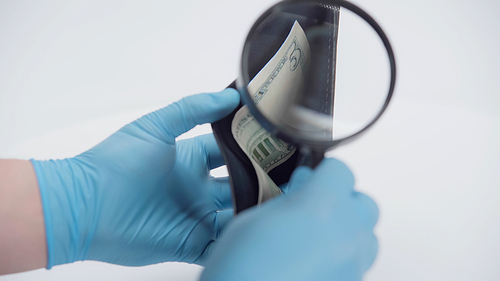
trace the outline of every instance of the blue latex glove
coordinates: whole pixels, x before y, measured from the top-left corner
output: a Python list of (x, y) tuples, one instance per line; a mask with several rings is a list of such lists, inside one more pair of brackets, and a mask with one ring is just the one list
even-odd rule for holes
[(378, 246), (376, 238), (372, 232), (378, 218), (378, 210), (374, 201), (367, 196), (353, 190), (354, 181), (352, 173), (342, 162), (334, 159), (326, 159), (314, 170), (303, 167), (298, 168), (292, 176), (288, 194), (265, 202), (262, 206), (246, 210), (237, 216), (228, 226), (216, 245), (210, 248), (212, 252), (202, 275), (201, 281), (245, 280), (274, 281), (284, 280), (288, 281), (301, 280), (329, 281), (338, 280), (344, 281), (361, 280), (364, 272), (370, 267), (375, 258)]
[(239, 95), (234, 89), (227, 89), (220, 93), (191, 96), (143, 117), (124, 127), (90, 150), (73, 158), (53, 161), (32, 161), (38, 179), (44, 211), (48, 251), (48, 267), (80, 260), (95, 260), (124, 265), (138, 266), (168, 261), (202, 263), (205, 258), (204, 250), (217, 239), (220, 231), (232, 217), (230, 187), (227, 178), (214, 178), (209, 175), (209, 171), (224, 164), (217, 145), (212, 134), (175, 142), (175, 138), (198, 124), (213, 122), (229, 114), (239, 103)]

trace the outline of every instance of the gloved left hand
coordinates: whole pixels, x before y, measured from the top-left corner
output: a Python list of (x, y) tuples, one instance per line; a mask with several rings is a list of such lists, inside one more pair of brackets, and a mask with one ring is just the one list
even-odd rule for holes
[(378, 209), (376, 203), (369, 197), (354, 190), (354, 176), (346, 165), (335, 159), (324, 159), (314, 170), (301, 166), (295, 170), (290, 180), (287, 194), (267, 201), (255, 208), (250, 208), (240, 213), (228, 226), (217, 243), (208, 249), (211, 253), (200, 281), (231, 281), (235, 280), (256, 281), (300, 281), (304, 280), (325, 281), (361, 281), (364, 274), (373, 263), (379, 246), (373, 230), (378, 218)]
[(217, 239), (220, 231), (232, 217), (230, 189), (227, 178), (212, 178), (208, 171), (224, 164), (215, 140), (211, 134), (176, 142), (175, 138), (198, 124), (213, 122), (229, 114), (239, 103), (239, 95), (234, 89), (227, 89), (220, 93), (190, 96), (162, 109), (147, 115), (124, 127), (90, 150), (73, 158), (61, 160), (41, 161), (31, 160), (37, 176), (43, 204), (47, 239), (48, 257), (47, 267), (79, 260), (95, 260), (124, 265), (137, 266), (169, 261), (177, 261), (201, 264), (206, 257), (204, 250)]

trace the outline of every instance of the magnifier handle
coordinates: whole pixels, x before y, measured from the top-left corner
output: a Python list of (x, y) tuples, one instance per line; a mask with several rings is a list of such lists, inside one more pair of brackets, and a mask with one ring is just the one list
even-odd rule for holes
[(311, 148), (305, 147), (301, 147), (299, 153), (299, 158), (297, 163), (298, 165), (296, 166), (307, 166), (313, 169), (324, 159), (324, 156), (325, 152), (323, 151), (318, 151), (309, 149)]

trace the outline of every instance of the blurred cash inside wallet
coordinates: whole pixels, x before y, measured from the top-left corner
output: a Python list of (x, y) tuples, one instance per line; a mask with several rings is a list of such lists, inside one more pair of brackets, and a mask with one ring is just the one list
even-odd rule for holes
[[(304, 79), (305, 62), (310, 55), (309, 44), (305, 34), (299, 23), (296, 20), (284, 43), (272, 58), (253, 79), (248, 86), (249, 91), (258, 107), (276, 109), (286, 102), (288, 89), (293, 88), (299, 88)], [(264, 129), (250, 113), (246, 105), (240, 108), (233, 117), (231, 128), (232, 134), (237, 143), (250, 160), (257, 176), (259, 190), (257, 203), (261, 203), (266, 200), (280, 194), (281, 190), (267, 173), (285, 162), (296, 152), (296, 148), (271, 135), (271, 133)]]

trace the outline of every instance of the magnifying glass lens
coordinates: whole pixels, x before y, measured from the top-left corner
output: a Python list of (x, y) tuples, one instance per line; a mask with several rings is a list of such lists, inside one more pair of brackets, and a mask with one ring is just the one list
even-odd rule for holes
[(362, 18), (348, 9), (340, 6), (316, 1), (285, 1), (273, 7), (260, 18), (248, 36), (243, 52), (242, 73), (240, 84), (247, 96), (247, 104), (250, 110), (262, 125), (280, 133), (293, 143), (329, 142), (349, 137), (361, 131), (377, 118), (384, 108), (391, 83), (391, 67), (389, 57), (383, 41), (375, 30)]

